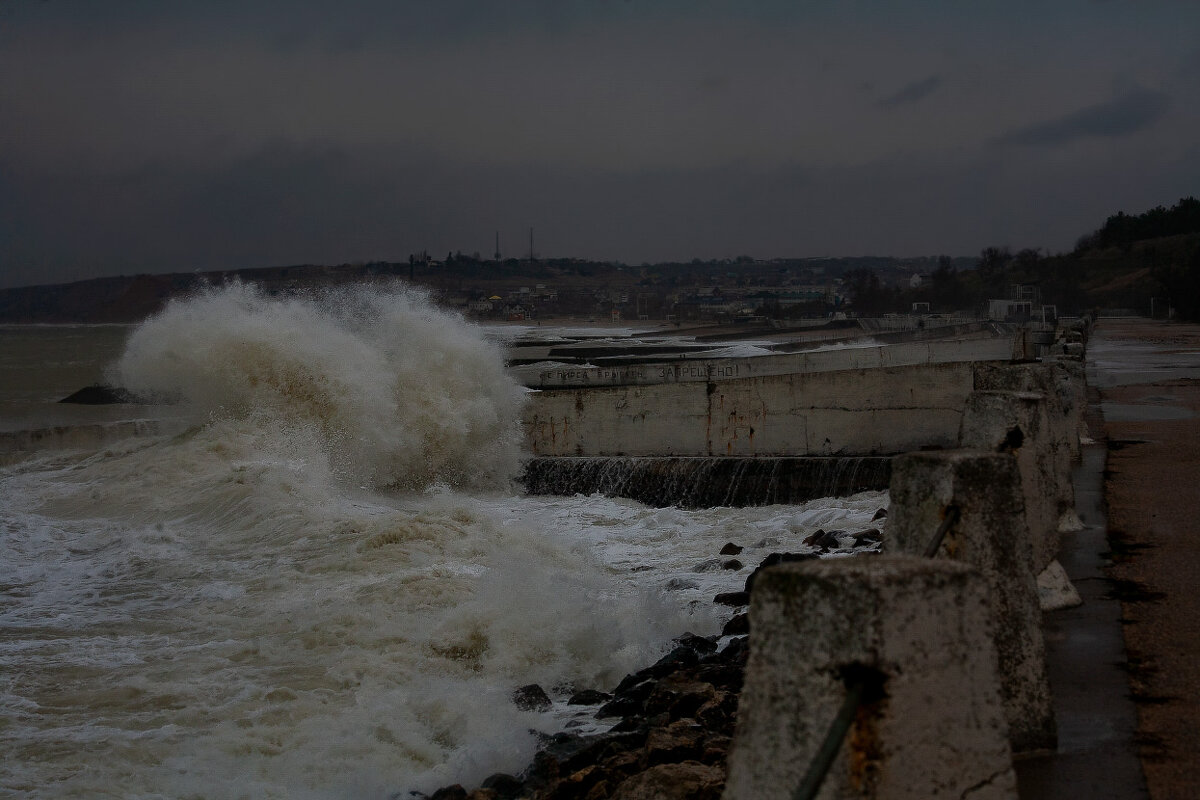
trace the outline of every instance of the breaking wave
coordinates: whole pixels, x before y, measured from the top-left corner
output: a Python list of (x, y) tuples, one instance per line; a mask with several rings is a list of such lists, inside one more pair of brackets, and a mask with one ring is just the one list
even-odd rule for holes
[(251, 287), (234, 283), (173, 303), (135, 330), (110, 376), (115, 383), (140, 394), (180, 397), (199, 419), (238, 425), (265, 447), (294, 447), (298, 439), (319, 445), (334, 473), (374, 488), (418, 489), (436, 482), (475, 488), (499, 485), (517, 472), (519, 453), (519, 413), (524, 391), (504, 372), (501, 353), (460, 318), (434, 308), (420, 294), (360, 288), (331, 293), (315, 299), (269, 297)]

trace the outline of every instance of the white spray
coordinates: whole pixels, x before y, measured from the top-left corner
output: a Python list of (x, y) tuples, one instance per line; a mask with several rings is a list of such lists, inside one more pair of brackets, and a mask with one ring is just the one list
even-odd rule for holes
[(334, 470), (354, 481), (378, 488), (420, 488), (434, 482), (471, 487), (497, 486), (516, 472), (519, 452), (519, 410), (524, 392), (503, 370), (501, 353), (461, 319), (436, 309), (417, 294), (358, 289), (329, 294), (317, 300), (268, 298), (252, 287), (235, 284), (171, 304), (133, 333), (112, 377), (118, 384), (138, 393), (181, 397), (202, 417), (250, 422), (255, 427), (318, 439)]

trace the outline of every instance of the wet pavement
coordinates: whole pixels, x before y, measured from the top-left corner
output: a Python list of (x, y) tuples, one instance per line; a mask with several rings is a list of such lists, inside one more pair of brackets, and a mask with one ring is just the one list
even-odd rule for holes
[(1058, 751), (1017, 763), (1022, 799), (1061, 797), (1171, 799), (1200, 797), (1200, 672), (1195, 669), (1200, 649), (1200, 486), (1200, 327), (1137, 319), (1100, 320), (1088, 348), (1088, 376), (1093, 405), (1090, 426), (1098, 442), (1086, 447), (1076, 477), (1077, 507), (1086, 529), (1065, 536), (1060, 559), (1086, 602), (1080, 607), (1046, 614), (1045, 632), (1060, 738)]
[[(1125, 649), (1120, 622), (1121, 608), (1104, 571), (1109, 564), (1103, 496), (1103, 474), (1107, 452), (1103, 441), (1084, 447), (1075, 475), (1076, 509), (1085, 528), (1077, 532), (1063, 534), (1059, 560), (1084, 601), (1080, 606), (1046, 613), (1044, 620), (1048, 667), (1058, 729), (1058, 751), (1017, 761), (1020, 798), (1027, 800), (1076, 797), (1094, 800), (1139, 800), (1148, 797), (1141, 765), (1135, 753), (1136, 711), (1129, 694)], [(1092, 414), (1091, 429), (1099, 429), (1099, 416)]]

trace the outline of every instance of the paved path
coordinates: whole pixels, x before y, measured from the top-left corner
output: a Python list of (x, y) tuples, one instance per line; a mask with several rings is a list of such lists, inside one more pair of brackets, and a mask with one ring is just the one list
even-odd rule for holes
[(1088, 352), (1097, 369), (1092, 383), (1100, 390), (1108, 444), (1105, 492), (1114, 565), (1110, 571), (1122, 605), (1131, 687), (1138, 711), (1138, 747), (1151, 799), (1169, 800), (1200, 797), (1200, 488), (1200, 326), (1164, 324), (1142, 320), (1101, 320)]
[(1058, 750), (1016, 761), (1020, 800), (1060, 800), (1065, 797), (1092, 800), (1147, 800), (1143, 772), (1135, 751), (1137, 713), (1129, 695), (1125, 648), (1120, 621), (1123, 609), (1111, 591), (1104, 497), (1105, 448), (1098, 393), (1093, 392), (1088, 424), (1099, 440), (1082, 448), (1082, 461), (1074, 475), (1076, 508), (1084, 527), (1079, 531), (1064, 534), (1058, 559), (1083, 598), (1083, 605), (1044, 614), (1047, 661), (1058, 731)]

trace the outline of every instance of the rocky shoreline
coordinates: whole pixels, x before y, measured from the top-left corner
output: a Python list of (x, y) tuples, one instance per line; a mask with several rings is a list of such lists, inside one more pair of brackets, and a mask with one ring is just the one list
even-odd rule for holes
[[(587, 689), (570, 697), (569, 705), (597, 706), (596, 719), (617, 721), (608, 731), (591, 735), (567, 732), (545, 736), (532, 763), (518, 775), (495, 773), (471, 791), (456, 783), (426, 795), (414, 792), (405, 795), (414, 800), (565, 800), (570, 797), (585, 800), (718, 800), (725, 786), (727, 756), (736, 725), (738, 702), (749, 651), (749, 621), (746, 611), (753, 582), (760, 570), (783, 562), (815, 559), (829, 554), (846, 555), (878, 552), (881, 534), (876, 528), (855, 532), (818, 530), (803, 541), (812, 551), (770, 553), (748, 577), (743, 591), (718, 594), (713, 602), (736, 609), (719, 636), (702, 637), (688, 633), (674, 640), (674, 648), (651, 666), (626, 676), (610, 693)], [(552, 703), (542, 688), (532, 684), (514, 691), (513, 700), (519, 707), (547, 711)], [(723, 556), (737, 556), (742, 549), (731, 543), (721, 550)], [(875, 519), (887, 514), (881, 508)]]

